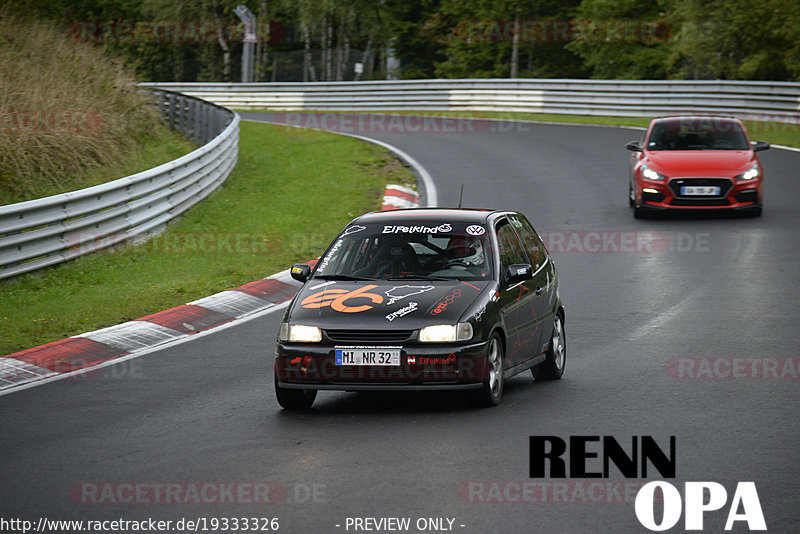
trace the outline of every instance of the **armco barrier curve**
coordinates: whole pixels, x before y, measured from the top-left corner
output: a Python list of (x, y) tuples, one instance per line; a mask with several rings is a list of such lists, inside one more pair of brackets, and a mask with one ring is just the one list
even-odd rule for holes
[(295, 83), (145, 83), (143, 87), (160, 88), (188, 94), (231, 108), (246, 109), (359, 111), (427, 110), (432, 111), (493, 111), (622, 116), (650, 116), (678, 113), (732, 114), (744, 118), (800, 123), (800, 82), (722, 81), (644, 81), (557, 79), (440, 79), (426, 80)]
[(162, 90), (154, 90), (162, 116), (175, 129), (203, 146), (182, 157), (154, 168), (93, 187), (25, 202), (0, 206), (0, 279), (31, 271), (71, 259), (81, 255), (136, 238), (140, 234), (157, 231), (186, 210), (206, 197), (225, 181), (236, 164), (238, 153), (239, 116), (235, 112), (193, 97)]

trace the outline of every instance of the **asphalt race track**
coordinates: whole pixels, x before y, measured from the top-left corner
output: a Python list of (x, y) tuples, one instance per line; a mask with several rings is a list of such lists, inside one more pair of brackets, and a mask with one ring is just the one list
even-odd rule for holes
[[(357, 531), (352, 518), (410, 518), (409, 532), (427, 531), (583, 533), (650, 532), (636, 520), (633, 500), (644, 479), (624, 479), (612, 464), (608, 479), (529, 479), (529, 436), (612, 436), (627, 448), (633, 436), (652, 436), (665, 451), (675, 435), (676, 478), (667, 480), (683, 492), (684, 481), (715, 481), (727, 488), (728, 500), (721, 510), (705, 514), (705, 532), (722, 532), (738, 481), (754, 481), (769, 533), (795, 533), (800, 528), (799, 381), (800, 194), (800, 153), (774, 149), (760, 154), (766, 171), (764, 215), (759, 218), (693, 216), (635, 220), (627, 204), (627, 142), (641, 137), (639, 131), (619, 128), (473, 121), (465, 126), (411, 122), (402, 127), (332, 125), (389, 143), (413, 156), (434, 177), (440, 206), (455, 206), (463, 183), (463, 206), (522, 210), (544, 237), (556, 261), (566, 310), (567, 368), (562, 381), (535, 383), (529, 372), (507, 381), (501, 406), (489, 409), (472, 408), (459, 394), (373, 394), (321, 392), (311, 413), (282, 412), (275, 400), (272, 381), (274, 342), (282, 312), (272, 313), (200, 338), (104, 369), (87, 378), (69, 378), (0, 397), (0, 517), (49, 520), (178, 519), (279, 518), (279, 532), (326, 533), (366, 531), (368, 521)], [(190, 499), (191, 486), (235, 483), (234, 489)], [(243, 119), (309, 121), (296, 115), (243, 113)], [(179, 484), (172, 500), (151, 488)], [(684, 531), (684, 517), (670, 532)], [(733, 532), (748, 532), (740, 520)], [(663, 479), (652, 468), (647, 479)], [(602, 460), (594, 459), (587, 465), (602, 468)]]

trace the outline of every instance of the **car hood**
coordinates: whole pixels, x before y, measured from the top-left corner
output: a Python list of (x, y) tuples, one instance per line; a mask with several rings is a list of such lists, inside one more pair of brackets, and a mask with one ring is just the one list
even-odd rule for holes
[(473, 281), (467, 282), (451, 281), (371, 281), (367, 282), (329, 281), (311, 279), (301, 290), (295, 299), (289, 312), (289, 321), (293, 324), (307, 324), (327, 328), (346, 329), (415, 329), (432, 324), (455, 324), (477, 298), (495, 284), (490, 281)]
[(669, 176), (727, 176), (731, 174), (742, 172), (751, 166), (756, 159), (753, 151), (703, 150), (689, 151), (680, 151), (646, 151), (645, 164), (651, 165), (657, 171)]

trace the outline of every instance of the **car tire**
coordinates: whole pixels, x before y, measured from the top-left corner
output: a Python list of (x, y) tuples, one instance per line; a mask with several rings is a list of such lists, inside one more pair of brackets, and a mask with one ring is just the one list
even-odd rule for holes
[(276, 375), (275, 380), (275, 391), (278, 402), (283, 409), (290, 410), (305, 410), (311, 407), (317, 395), (317, 390), (303, 389), (289, 389), (280, 387)]
[(629, 207), (635, 207), (635, 195), (632, 186), (629, 181), (628, 203), (629, 202)]
[(499, 336), (496, 332), (490, 339), (488, 346), (486, 358), (486, 374), (481, 389), (477, 391), (477, 400), (480, 405), (488, 407), (499, 405), (502, 396), (504, 383), (503, 371), (504, 369), (504, 351), (503, 344)]
[(546, 355), (545, 361), (531, 368), (532, 375), (537, 380), (551, 380), (560, 379), (564, 372), (566, 361), (566, 336), (563, 321), (560, 315), (556, 314), (550, 342)]
[(646, 213), (645, 210), (637, 206), (634, 206), (633, 209), (634, 218), (638, 219), (642, 219), (646, 217)]

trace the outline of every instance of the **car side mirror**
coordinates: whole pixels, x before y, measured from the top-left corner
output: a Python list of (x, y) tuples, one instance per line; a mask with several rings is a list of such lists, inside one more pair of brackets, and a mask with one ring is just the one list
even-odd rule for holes
[(760, 141), (756, 141), (752, 143), (753, 147), (752, 148), (755, 152), (769, 149), (771, 146), (769, 142)]
[(633, 141), (626, 144), (626, 149), (630, 151), (640, 152), (644, 150), (643, 149), (639, 141)]
[(312, 270), (310, 266), (306, 264), (294, 264), (290, 270), (290, 274), (292, 278), (304, 284), (308, 279), (310, 275)]
[(531, 279), (533, 272), (532, 266), (529, 264), (513, 264), (508, 267), (506, 275), (506, 283), (511, 284)]

